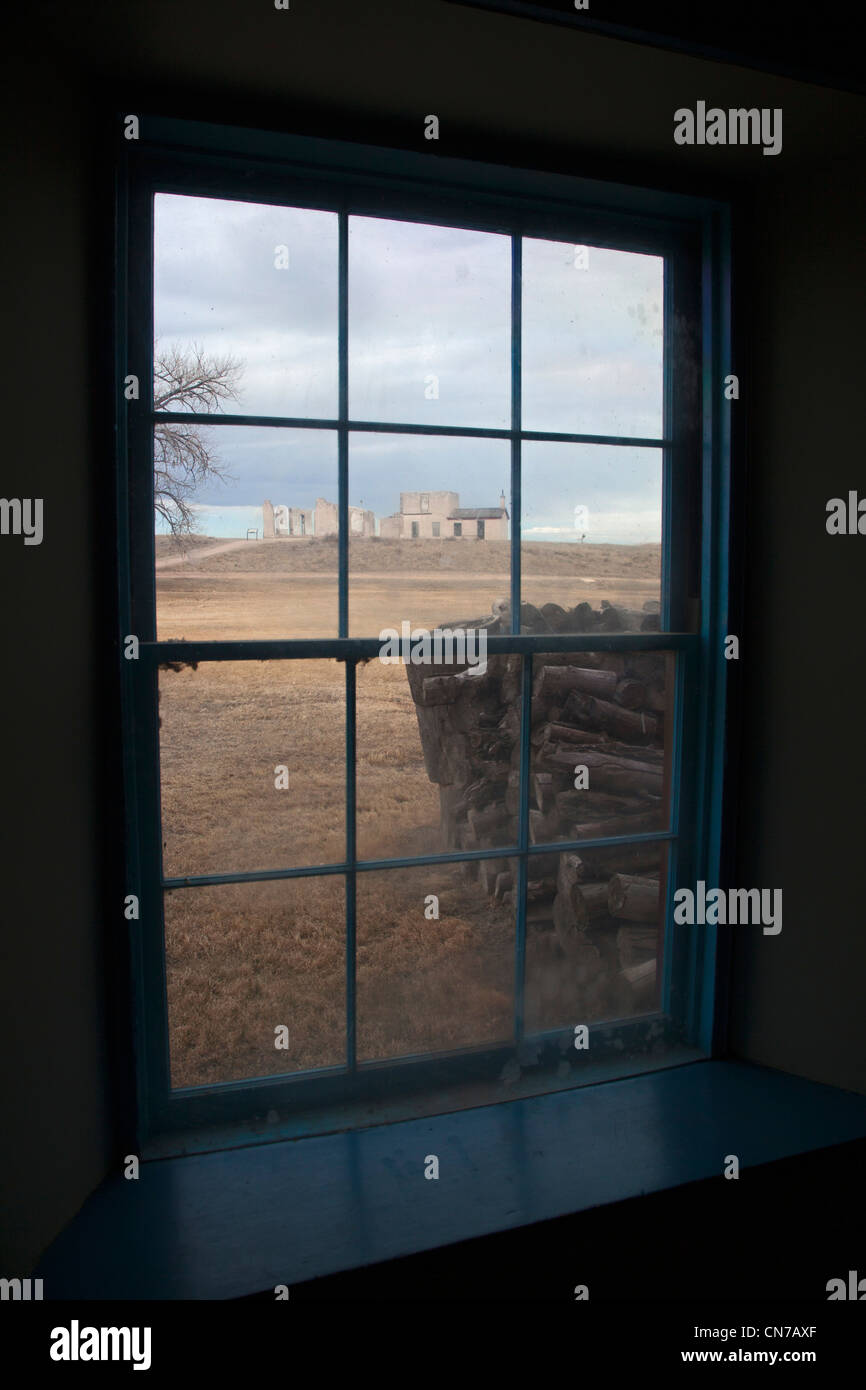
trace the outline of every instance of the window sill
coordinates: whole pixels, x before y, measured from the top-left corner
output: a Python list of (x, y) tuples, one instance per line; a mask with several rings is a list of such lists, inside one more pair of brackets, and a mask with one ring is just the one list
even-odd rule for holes
[[(364, 1266), (723, 1174), (726, 1155), (737, 1154), (741, 1169), (866, 1136), (866, 1097), (763, 1068), (727, 1061), (703, 1061), (618, 1081), (359, 1130), (163, 1159), (146, 1164), (137, 1183), (115, 1175), (105, 1181), (45, 1254), (38, 1269), (48, 1299), (227, 1299)], [(439, 1159), (439, 1181), (424, 1180), (425, 1158), (434, 1153)]]

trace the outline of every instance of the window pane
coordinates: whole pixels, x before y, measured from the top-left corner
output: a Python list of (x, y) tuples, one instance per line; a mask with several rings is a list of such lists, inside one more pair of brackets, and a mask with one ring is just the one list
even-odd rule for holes
[(526, 951), (526, 1025), (529, 1032), (636, 1016), (656, 1009), (661, 972), (667, 852), (665, 844), (647, 844), (635, 851), (612, 847), (605, 850), (565, 852), (537, 858), (528, 885)]
[[(361, 873), (357, 877), (358, 984), (358, 1056), (365, 1061), (509, 1041), (513, 1031), (514, 913), (500, 898), (491, 901), (481, 881), (467, 876), (469, 866), (451, 864)], [(515, 873), (514, 865), (504, 860), (500, 873)]]
[(157, 626), (159, 640), (337, 637), (338, 633), (337, 456), (336, 433), (328, 431), (164, 423), (154, 431)]
[(510, 421), (510, 238), (497, 234), (375, 218), (352, 216), (349, 221), (349, 352), (350, 418), (367, 420), (508, 428)]
[[(156, 407), (176, 411), (223, 411), (240, 414), (334, 418), (337, 413), (338, 218), (332, 212), (158, 193), (155, 198), (154, 282)], [(218, 383), (236, 383), (240, 399), (192, 387), (198, 377), (199, 353), (210, 366), (231, 359), (237, 370), (217, 373)]]
[(664, 263), (661, 257), (524, 237), (522, 277), (522, 420), (524, 429), (661, 438), (663, 425), (663, 383), (662, 360), (664, 287)]
[[(522, 599), (541, 611), (548, 630), (558, 632), (659, 630), (663, 480), (662, 450), (528, 441), (522, 447), (522, 524), (521, 545)], [(536, 630), (544, 630), (535, 614)]]
[(210, 1084), (344, 1064), (345, 1057), (345, 890), (342, 876), (323, 877), (175, 889), (165, 893), (166, 974), (172, 1087)]
[(161, 670), (159, 683), (160, 749), (164, 873), (169, 877), (296, 867), (343, 861), (345, 853), (345, 678), (343, 665), (332, 661), (272, 661), (264, 662), (205, 662), (195, 669)]
[(593, 652), (538, 654), (533, 659), (532, 723), (529, 800), (529, 831), (531, 844), (651, 832), (669, 828), (673, 697), (675, 686), (675, 657), (670, 653), (652, 652), (593, 653)]
[[(485, 671), (459, 662), (437, 665), (385, 664), (376, 659), (357, 669), (357, 841), (359, 858), (374, 859), (512, 846), (517, 838), (521, 664), (520, 656), (488, 657)], [(498, 861), (490, 860), (473, 869), (493, 888)]]
[(350, 497), (350, 636), (378, 636), (386, 627), (400, 629), (403, 622), (430, 628), (463, 620), (490, 620), (496, 605), (507, 604), (510, 587), (510, 454), (508, 441), (357, 433), (350, 437), (349, 483)]

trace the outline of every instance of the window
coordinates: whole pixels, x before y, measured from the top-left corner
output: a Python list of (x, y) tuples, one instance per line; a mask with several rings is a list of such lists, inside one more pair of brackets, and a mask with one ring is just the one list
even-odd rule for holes
[[(420, 1114), (440, 1085), (467, 1087), (465, 1104), (582, 1083), (602, 1064), (613, 1075), (709, 1052), (714, 1024), (715, 941), (673, 925), (672, 888), (713, 877), (718, 854), (723, 698), (725, 427), (719, 402), (699, 390), (725, 359), (724, 208), (702, 201), (586, 185), (572, 179), (377, 152), (375, 170), (362, 149), (152, 120), (127, 160), (120, 210), (126, 256), (120, 288), (123, 363), (140, 374), (140, 400), (119, 393), (121, 621), (141, 652), (123, 667), (131, 882), (142, 906), (133, 934), (141, 1004), (141, 1091), (151, 1131), (288, 1110), (313, 1126), (316, 1109), (396, 1096)], [(401, 496), (436, 480), (418, 507), (474, 526), (485, 547), (433, 549), (412, 520), (410, 559), (400, 526)], [(463, 633), (448, 657), (433, 646), (384, 661), (386, 631)]]

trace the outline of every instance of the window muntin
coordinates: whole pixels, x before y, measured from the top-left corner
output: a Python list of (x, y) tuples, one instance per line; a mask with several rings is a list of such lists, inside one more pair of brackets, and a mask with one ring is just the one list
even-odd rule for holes
[[(337, 433), (339, 442), (340, 501), (338, 506), (343, 524), (342, 535), (338, 542), (339, 631), (342, 635), (336, 643), (322, 645), (322, 640), (310, 639), (316, 648), (315, 655), (316, 660), (327, 651), (330, 656), (349, 656), (349, 648), (341, 649), (341, 643), (345, 642), (349, 629), (350, 551), (353, 544), (350, 504), (355, 502), (355, 496), (350, 497), (348, 484), (349, 472), (349, 447), (352, 417), (348, 409), (349, 371), (341, 369), (340, 407), (336, 418), (310, 424), (314, 430), (320, 430), (323, 425), (333, 426)], [(530, 844), (528, 832), (528, 815), (529, 771), (530, 761), (527, 744), (526, 768), (521, 768), (521, 783), (525, 790), (521, 804), (523, 808), (519, 817), (522, 823), (518, 837), (517, 853), (513, 856), (517, 860), (516, 909), (517, 918), (516, 925), (515, 954), (518, 963), (515, 981), (515, 1020), (516, 1038), (521, 1039), (529, 1025), (532, 1010), (528, 1011), (528, 977), (527, 972), (530, 917), (522, 914), (520, 906), (521, 898), (525, 903), (529, 897), (528, 886), (532, 879), (529, 871), (535, 855), (544, 858), (544, 847)], [(666, 622), (666, 615), (677, 608), (683, 609), (684, 584), (689, 583), (686, 568), (674, 552), (672, 564), (671, 529), (676, 538), (679, 533), (675, 523), (672, 529), (670, 525), (672, 519), (676, 523), (676, 517), (672, 517), (670, 502), (666, 501), (665, 506), (668, 519), (667, 533), (663, 538), (668, 558), (667, 571), (663, 565), (661, 592), (662, 596), (658, 626), (663, 627)], [(367, 870), (366, 865), (354, 857), (356, 850), (354, 840), (356, 827), (347, 824), (347, 851), (345, 863), (347, 889), (346, 922), (350, 957), (353, 953), (357, 969), (357, 921), (355, 911), (357, 904), (357, 882), (353, 883), (353, 878), (360, 879)], [(357, 1043), (359, 1032), (357, 980), (351, 981), (351, 968), (346, 975), (346, 1007), (348, 1012), (344, 1061), (328, 1068), (330, 1074), (336, 1071), (348, 1074), (350, 1090), (353, 1084), (352, 1077), (359, 1078)], [(521, 476), (520, 455), (525, 452), (530, 444), (547, 442), (556, 445), (577, 444), (591, 442), (583, 439), (555, 438), (551, 440), (537, 441), (527, 437), (521, 432), (520, 401), (516, 401), (512, 388), (511, 428), (505, 432), (506, 442), (510, 443), (512, 480)], [(679, 634), (668, 643), (674, 653), (677, 666), (675, 684), (683, 685), (683, 663), (696, 671), (693, 660), (697, 650), (691, 640)], [(520, 527), (520, 508), (516, 499), (512, 498), (508, 505), (514, 525), (508, 528), (511, 558), (515, 559), (521, 548)], [(673, 471), (667, 466), (673, 457), (667, 441), (661, 435), (657, 440), (617, 438), (616, 444), (627, 447), (631, 444), (643, 448), (651, 444), (663, 450), (666, 461), (666, 472), (669, 479)], [(353, 658), (346, 660), (346, 679), (347, 709), (351, 714), (354, 710), (354, 697), (355, 677), (361, 668), (355, 668), (358, 651)], [(217, 643), (219, 649), (232, 644), (232, 655), (242, 659), (246, 656), (255, 659), (262, 652), (267, 653), (267, 646), (252, 640), (248, 653), (237, 644)], [(676, 962), (669, 958), (664, 961), (662, 973), (665, 983), (663, 992), (665, 1009), (670, 998), (670, 981), (672, 973), (676, 974)], [(682, 831), (682, 819), (675, 816), (672, 829), (664, 832), (664, 839), (658, 842), (662, 848), (666, 844), (676, 845), (678, 833)], [(357, 769), (353, 775), (352, 766), (353, 735), (349, 735), (350, 764), (347, 783), (350, 798), (349, 807), (352, 820), (351, 802), (354, 797)], [(340, 274), (342, 303), (348, 308), (348, 256), (343, 263), (344, 269)], [(343, 347), (338, 354), (347, 368), (349, 355), (347, 349), (349, 335), (345, 332), (349, 316), (347, 312), (343, 321)], [(518, 255), (525, 249), (527, 238), (518, 235), (510, 240), (511, 250)], [(627, 630), (621, 636), (617, 634), (613, 639), (618, 649), (627, 649), (630, 644), (630, 635)], [(205, 1113), (205, 1109), (192, 1096), (189, 1107), (182, 1110), (186, 1114)], [(517, 596), (516, 582), (518, 570), (514, 569), (509, 571), (509, 583), (512, 599)], [(531, 671), (534, 653), (530, 653), (529, 660), (525, 663), (529, 684), (525, 694), (530, 694), (533, 677)], [(406, 437), (408, 439), (425, 434), (425, 427), (412, 425)], [(306, 422), (303, 418), (284, 421), (280, 427), (285, 429), (288, 425), (303, 427)], [(348, 230), (350, 218), (344, 217), (342, 246), (348, 246)], [(452, 535), (459, 536), (464, 523), (455, 520), (450, 523)], [(288, 655), (279, 638), (268, 640), (276, 643), (272, 655), (277, 656), (277, 646), (283, 654)], [(188, 649), (189, 638), (177, 644), (177, 653), (182, 654)], [(166, 887), (173, 892), (179, 885), (178, 881), (166, 877)], [(214, 659), (220, 661), (229, 652), (214, 648)], [(515, 302), (515, 286), (514, 263), (512, 259), (512, 307)], [(314, 1091), (314, 1082), (317, 1071), (309, 1071), (311, 1095)], [(306, 874), (306, 870), (274, 870), (274, 875), (286, 872)], [(157, 1091), (159, 1088), (159, 1064), (150, 1070), (157, 1079)], [(162, 649), (162, 655), (172, 654), (172, 644)], [(224, 429), (229, 427), (229, 421), (221, 421), (219, 428)], [(469, 523), (472, 533), (477, 529), (477, 521)], [(531, 638), (536, 642), (535, 651), (542, 651), (537, 638)], [(653, 644), (656, 650), (661, 650), (659, 640), (655, 639)], [(669, 253), (665, 253), (667, 265), (673, 264)], [(637, 1037), (633, 1030), (625, 1029), (629, 1037)], [(230, 874), (217, 876), (223, 878), (244, 877)], [(313, 659), (315, 653), (311, 650), (303, 653)], [(174, 1104), (169, 1107), (174, 1113), (181, 1113)], [(497, 431), (491, 429), (490, 435), (491, 441)], [(194, 886), (208, 887), (207, 881)], [(378, 422), (387, 427), (389, 419)], [(680, 801), (685, 804), (689, 798), (683, 796)], [(286, 1066), (285, 1075), (289, 1075), (291, 1068)], [(196, 653), (200, 655), (200, 648), (194, 644)], [(512, 344), (512, 364), (515, 362)], [(523, 431), (529, 429), (523, 421)], [(354, 896), (355, 902), (350, 904), (349, 899)], [(459, 436), (460, 430), (455, 430), (453, 434)], [(161, 654), (154, 648), (154, 656)], [(222, 1104), (217, 1096), (215, 1104)], [(368, 650), (370, 639), (368, 632), (367, 638)], [(207, 880), (209, 875), (198, 876)], [(691, 988), (686, 980), (685, 989)], [(473, 440), (484, 436), (474, 435)], [(432, 217), (428, 225), (434, 225)], [(666, 288), (667, 295), (670, 289), (669, 284)], [(518, 373), (520, 355), (518, 351)], [(400, 423), (398, 417), (393, 423)], [(400, 221), (397, 216), (392, 221)], [(489, 501), (485, 495), (483, 502)], [(569, 241), (565, 237), (564, 245)], [(671, 322), (668, 318), (668, 330)], [(134, 494), (137, 485), (133, 485)], [(498, 598), (507, 598), (507, 594)], [(557, 852), (566, 852), (563, 848)], [(357, 866), (353, 874), (353, 865)], [(609, 449), (612, 444), (605, 444)], [(302, 654), (298, 651), (294, 656)]]

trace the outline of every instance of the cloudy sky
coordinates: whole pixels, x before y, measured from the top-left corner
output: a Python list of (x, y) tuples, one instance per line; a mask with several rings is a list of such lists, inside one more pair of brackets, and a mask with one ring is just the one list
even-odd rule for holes
[[(337, 219), (333, 213), (161, 194), (156, 197), (155, 330), (158, 347), (196, 343), (209, 353), (234, 355), (243, 365), (240, 403), (226, 406), (233, 414), (332, 417), (337, 413)], [(502, 235), (353, 216), (350, 220), (349, 300), (350, 417), (372, 421), (508, 427), (510, 411), (510, 242)], [(578, 255), (573, 244), (525, 239), (523, 257), (523, 424), (528, 429), (656, 437), (662, 433), (662, 259), (593, 247)], [(524, 532), (528, 539), (619, 541), (657, 541), (660, 537), (661, 455), (659, 450), (527, 442), (523, 455)], [(501, 490), (509, 497), (509, 449), (506, 441), (357, 433), (350, 445), (350, 502), (385, 516), (398, 510), (400, 490), (455, 490), (463, 506), (497, 506)], [(303, 508), (337, 496), (336, 438), (332, 431), (205, 426), (232, 481), (201, 492), (202, 516), (231, 534), (231, 507), (260, 507), (264, 498)], [(575, 530), (575, 507), (587, 508), (588, 523)]]

